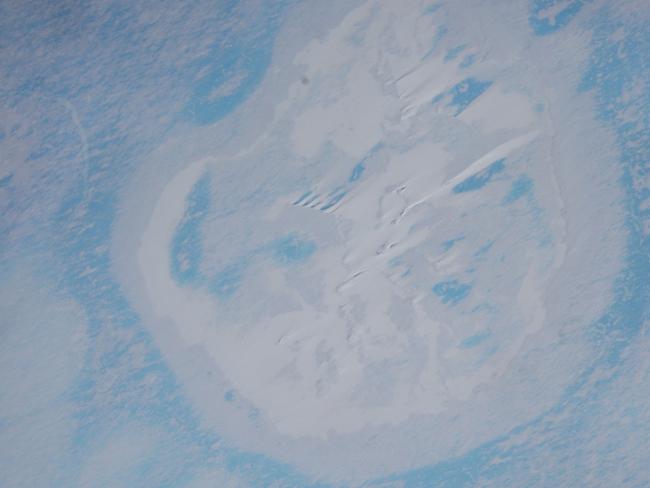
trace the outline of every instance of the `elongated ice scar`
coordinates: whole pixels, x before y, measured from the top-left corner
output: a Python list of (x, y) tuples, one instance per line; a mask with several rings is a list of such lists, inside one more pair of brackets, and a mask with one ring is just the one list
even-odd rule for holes
[(210, 302), (177, 286), (171, 275), (169, 263), (169, 245), (175, 230), (185, 211), (185, 200), (193, 185), (204, 170), (208, 160), (200, 160), (188, 166), (173, 177), (163, 190), (155, 206), (147, 226), (142, 234), (137, 254), (139, 267), (144, 280), (150, 305), (155, 314), (160, 318), (168, 318), (185, 325), (178, 329), (187, 343), (192, 344), (200, 340), (201, 331), (199, 325), (203, 319), (216, 316)]
[(515, 138), (500, 145), (479, 158), (458, 174), (450, 179), (435, 191), (421, 199), (408, 206), (400, 217), (404, 216), (414, 208), (430, 200), (447, 194), (459, 183), (468, 177), (484, 169), (497, 160), (505, 157), (515, 150), (529, 143), (539, 135), (539, 131), (531, 131), (531, 132)]

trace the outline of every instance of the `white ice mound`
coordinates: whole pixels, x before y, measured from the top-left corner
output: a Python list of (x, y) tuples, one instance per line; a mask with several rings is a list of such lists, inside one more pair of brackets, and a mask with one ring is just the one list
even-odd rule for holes
[[(449, 59), (448, 47), (440, 43), (436, 18), (413, 7), (413, 17), (396, 16), (387, 2), (369, 2), (352, 13), (324, 39), (309, 43), (294, 59), (293, 67), (304, 73), (303, 81), (280, 77), (289, 89), (267, 95), (275, 107), (263, 133), (254, 135), (239, 152), (220, 153), (218, 149), (154, 178), (156, 160), (124, 202), (135, 202), (147, 184), (145, 212), (131, 218), (124, 212), (117, 262), (129, 263), (119, 272), (132, 287), (129, 294), (204, 417), (234, 442), (279, 456), (305, 467), (324, 452), (336, 467), (352, 463), (349, 452), (389, 469), (411, 462), (426, 462), (466, 450), (541, 412), (555, 401), (571, 379), (571, 371), (588, 352), (578, 330), (597, 317), (609, 300), (609, 281), (618, 268), (622, 238), (613, 223), (621, 221), (615, 172), (599, 149), (604, 138), (583, 119), (578, 134), (570, 119), (590, 108), (586, 101), (552, 88), (554, 77), (521, 69), (503, 75), (504, 53), (513, 54), (512, 41), (484, 47), (471, 29), (456, 34), (465, 36), (464, 61)], [(570, 162), (587, 158), (594, 164), (577, 168)], [(399, 444), (401, 428), (409, 431), (409, 443)], [(525, 65), (525, 44), (515, 66)], [(123, 233), (141, 227), (130, 242)], [(587, 293), (602, 300), (576, 300)], [(606, 187), (612, 199), (601, 197)]]

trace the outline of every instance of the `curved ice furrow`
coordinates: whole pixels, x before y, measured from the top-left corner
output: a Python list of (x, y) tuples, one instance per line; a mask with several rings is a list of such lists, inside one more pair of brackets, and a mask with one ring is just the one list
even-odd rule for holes
[(166, 186), (160, 196), (147, 225), (142, 234), (137, 252), (138, 262), (152, 309), (158, 318), (170, 318), (176, 322), (186, 324), (180, 330), (183, 339), (189, 344), (193, 344), (202, 339), (202, 332), (196, 320), (206, 320), (214, 315), (213, 307), (205, 300), (183, 291), (175, 282), (172, 277), (168, 259), (170, 246), (175, 230), (185, 211), (185, 199), (207, 164), (207, 160), (202, 160), (194, 163), (177, 174)]

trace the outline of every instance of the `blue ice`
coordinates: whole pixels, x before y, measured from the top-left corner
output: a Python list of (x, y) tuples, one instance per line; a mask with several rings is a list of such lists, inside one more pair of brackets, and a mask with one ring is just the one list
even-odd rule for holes
[(341, 189), (337, 189), (329, 195), (330, 199), (327, 203), (319, 209), (323, 211), (330, 209), (341, 201), (347, 193)]
[[(274, 33), (275, 28), (269, 23), (271, 27), (262, 31), (253, 49), (241, 43), (234, 42), (231, 47), (225, 49), (221, 46), (216, 47), (206, 56), (195, 65), (198, 70), (207, 70), (205, 74), (194, 84), (192, 97), (184, 110), (191, 120), (199, 125), (207, 125), (217, 121), (230, 113), (252, 94), (263, 78), (270, 64), (272, 47), (271, 37)], [(215, 95), (219, 89), (223, 90), (222, 94)]]
[(491, 81), (483, 81), (472, 78), (468, 78), (453, 86), (449, 92), (452, 96), (452, 99), (448, 106), (455, 107), (456, 111), (455, 115), (458, 115), (466, 109), (470, 104), (490, 87), (492, 83)]
[(427, 6), (426, 6), (424, 10), (424, 14), (428, 14), (429, 15), (434, 13), (439, 10), (440, 6), (440, 4), (431, 4)]
[(285, 265), (302, 262), (306, 261), (316, 250), (316, 245), (312, 242), (301, 238), (294, 234), (291, 234), (274, 242), (272, 246), (272, 253), (276, 262), (280, 264)]
[(206, 173), (196, 182), (187, 198), (187, 209), (173, 237), (171, 247), (171, 273), (175, 280), (182, 285), (197, 281), (200, 277), (199, 265), (202, 259), (202, 249), (200, 227), (207, 214), (211, 202), (210, 189), (210, 176)]
[(553, 33), (568, 25), (571, 21), (580, 11), (585, 4), (592, 0), (574, 0), (553, 17), (542, 16), (544, 11), (552, 7), (565, 0), (534, 0), (529, 19), (530, 24), (536, 34), (540, 36)]
[(466, 48), (465, 44), (461, 45), (460, 45), (448, 50), (444, 58), (444, 61), (447, 62), (454, 59)]
[(490, 250), (494, 243), (494, 241), (490, 241), (484, 245), (480, 248), (474, 253), (474, 257), (477, 257), (482, 255), (486, 253)]
[(464, 193), (478, 190), (485, 186), (491, 179), (494, 175), (504, 170), (505, 168), (505, 158), (495, 161), (486, 168), (467, 178), (452, 188), (453, 193)]
[(293, 202), (293, 205), (298, 205), (304, 202), (312, 193), (311, 191), (306, 191), (308, 192), (303, 193), (297, 200)]
[(509, 192), (503, 199), (502, 203), (505, 205), (511, 204), (527, 194), (532, 190), (534, 184), (532, 179), (524, 175), (522, 175), (513, 182), (511, 188)]
[(246, 267), (244, 263), (238, 263), (227, 266), (218, 272), (213, 278), (209, 286), (210, 292), (219, 297), (220, 298), (230, 298), (238, 290)]
[(460, 68), (466, 68), (474, 64), (475, 60), (476, 59), (474, 55), (470, 54), (470, 55), (465, 56), (461, 63), (459, 65)]
[(460, 347), (463, 348), (472, 348), (477, 346), (484, 342), (488, 338), (490, 337), (491, 333), (488, 331), (483, 331), (470, 337), (462, 341)]
[(354, 182), (360, 179), (363, 174), (365, 167), (363, 163), (359, 163), (354, 166), (354, 167), (349, 178), (349, 182)]
[(0, 188), (4, 187), (9, 186), (13, 178), (13, 174), (10, 174), (0, 179)]
[(453, 279), (436, 283), (432, 288), (433, 293), (439, 297), (444, 304), (454, 305), (465, 299), (470, 293), (472, 286), (469, 284), (462, 283), (457, 280)]
[(443, 242), (442, 247), (445, 252), (449, 250), (454, 246), (456, 242), (463, 240), (466, 236), (460, 236)]

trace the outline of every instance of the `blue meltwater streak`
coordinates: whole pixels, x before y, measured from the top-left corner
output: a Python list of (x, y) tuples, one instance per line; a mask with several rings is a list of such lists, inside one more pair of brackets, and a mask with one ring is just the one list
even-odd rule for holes
[(200, 264), (202, 260), (201, 226), (208, 214), (211, 201), (210, 175), (206, 173), (196, 182), (187, 198), (187, 206), (186, 211), (174, 235), (171, 246), (171, 269), (172, 277), (180, 284), (190, 284), (200, 280)]
[(462, 193), (476, 191), (482, 188), (489, 183), (493, 176), (501, 172), (505, 169), (505, 159), (501, 159), (491, 163), (488, 167), (469, 177), (453, 187), (452, 192), (457, 194)]
[(460, 82), (450, 89), (449, 93), (452, 97), (448, 106), (456, 108), (455, 116), (463, 112), (466, 108), (492, 85), (492, 81), (483, 81), (473, 78), (468, 78)]

